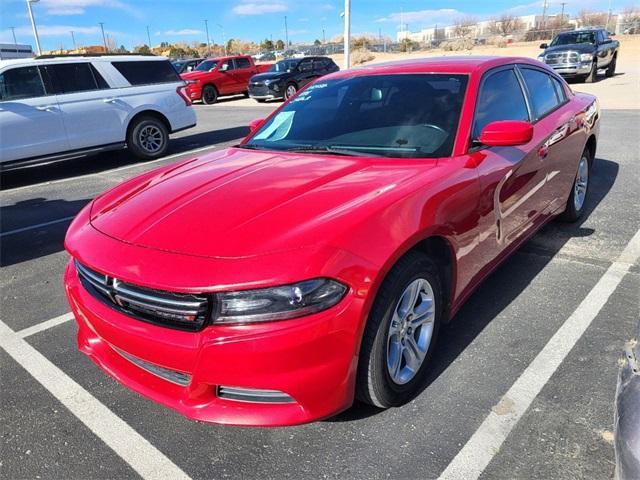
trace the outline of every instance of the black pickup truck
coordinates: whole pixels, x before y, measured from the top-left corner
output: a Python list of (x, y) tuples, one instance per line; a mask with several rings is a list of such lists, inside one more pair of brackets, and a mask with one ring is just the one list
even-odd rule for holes
[(600, 28), (592, 28), (559, 33), (548, 46), (545, 42), (539, 46), (545, 50), (537, 58), (551, 67), (560, 75), (567, 78), (571, 78), (591, 84), (595, 79), (599, 69), (606, 69), (606, 77), (612, 77), (615, 73), (619, 42), (610, 38), (606, 29)]

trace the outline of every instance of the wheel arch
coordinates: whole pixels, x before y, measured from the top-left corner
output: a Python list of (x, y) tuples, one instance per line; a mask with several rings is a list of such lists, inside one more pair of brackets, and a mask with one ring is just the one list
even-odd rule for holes
[(125, 141), (129, 138), (131, 131), (137, 120), (143, 117), (153, 117), (161, 121), (166, 127), (168, 132), (172, 133), (173, 129), (167, 117), (159, 111), (150, 109), (146, 109), (136, 113), (132, 116), (128, 122), (126, 132)]

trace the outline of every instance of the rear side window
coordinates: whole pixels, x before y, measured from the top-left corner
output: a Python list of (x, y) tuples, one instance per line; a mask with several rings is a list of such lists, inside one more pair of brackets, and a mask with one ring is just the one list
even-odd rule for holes
[(246, 58), (238, 58), (234, 61), (236, 62), (236, 68), (238, 69), (249, 68), (252, 66), (251, 65), (250, 61)]
[(35, 66), (11, 69), (0, 74), (0, 100), (4, 101), (24, 99), (45, 96), (46, 94), (44, 85), (39, 69)]
[(551, 111), (555, 109), (561, 102), (558, 96), (554, 80), (550, 75), (538, 70), (527, 68), (522, 68), (521, 71), (523, 77), (528, 91), (534, 115), (536, 120), (541, 118)]
[(179, 76), (169, 61), (121, 61), (111, 63), (125, 78), (131, 85), (142, 85), (181, 82), (181, 80)]
[(312, 70), (312, 60), (304, 60), (299, 63), (299, 70), (303, 72)]
[(508, 120), (516, 120), (529, 121), (529, 116), (523, 92), (515, 73), (512, 69), (505, 69), (489, 75), (482, 84), (479, 94), (476, 109), (473, 132), (473, 138), (477, 139), (485, 126), (493, 121)]
[(96, 69), (89, 63), (63, 63), (65, 64), (47, 65), (46, 68), (47, 72), (52, 76), (55, 83), (55, 93), (61, 94), (65, 94), (104, 89), (109, 88), (108, 84)]

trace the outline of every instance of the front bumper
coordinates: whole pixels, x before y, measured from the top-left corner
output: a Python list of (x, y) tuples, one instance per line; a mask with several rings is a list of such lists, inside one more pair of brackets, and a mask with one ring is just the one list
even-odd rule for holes
[(265, 100), (280, 99), (284, 97), (284, 88), (277, 83), (272, 83), (268, 85), (264, 84), (256, 84), (249, 82), (248, 88), (249, 96), (254, 99), (261, 100)]
[[(65, 272), (65, 291), (78, 324), (78, 344), (80, 349), (105, 371), (127, 387), (192, 419), (223, 424), (272, 426), (298, 424), (328, 417), (349, 407), (353, 402), (356, 367), (364, 299), (350, 293), (337, 305), (323, 312), (298, 319), (244, 326), (209, 326), (198, 332), (187, 332), (141, 322), (116, 311), (100, 302), (87, 292), (79, 281), (74, 264), (70, 261)], [(294, 401), (287, 403), (273, 403), (244, 401), (222, 398), (218, 395), (220, 386), (285, 392)], [(186, 386), (142, 367), (135, 359), (190, 380)]]
[(590, 73), (592, 66), (592, 62), (584, 62), (577, 64), (555, 64), (549, 65), (555, 72), (562, 76), (570, 76), (587, 75)]

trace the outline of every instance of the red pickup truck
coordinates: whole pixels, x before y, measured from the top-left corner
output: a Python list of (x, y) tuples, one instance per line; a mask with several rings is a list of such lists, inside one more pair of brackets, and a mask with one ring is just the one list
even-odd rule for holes
[(219, 96), (243, 93), (248, 95), (248, 86), (249, 80), (253, 75), (264, 72), (271, 68), (271, 64), (256, 65), (251, 56), (229, 56), (227, 57), (209, 58), (201, 62), (193, 71), (182, 74), (181, 78), (187, 82), (187, 93), (192, 101), (201, 100), (206, 104), (215, 104)]

